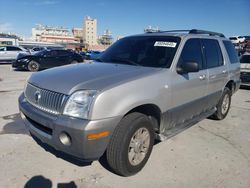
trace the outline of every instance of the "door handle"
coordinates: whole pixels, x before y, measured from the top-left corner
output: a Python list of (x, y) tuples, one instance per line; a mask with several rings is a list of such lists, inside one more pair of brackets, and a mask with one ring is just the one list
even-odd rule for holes
[(199, 78), (201, 80), (205, 80), (206, 79), (206, 75), (200, 75)]
[(225, 70), (222, 71), (223, 75), (224, 74), (228, 72)]

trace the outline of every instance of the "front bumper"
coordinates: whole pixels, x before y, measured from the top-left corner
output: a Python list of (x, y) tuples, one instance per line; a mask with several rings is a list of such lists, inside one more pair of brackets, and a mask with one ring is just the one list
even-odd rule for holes
[(21, 62), (16, 60), (12, 62), (12, 67), (15, 68), (19, 68), (26, 69), (27, 67), (27, 63), (25, 62)]
[(241, 72), (240, 77), (242, 86), (243, 85), (250, 85), (250, 72)]
[[(89, 161), (97, 160), (102, 156), (106, 149), (109, 142), (111, 136), (116, 126), (121, 119), (121, 117), (107, 118), (108, 119), (90, 121), (66, 116), (62, 115), (56, 115), (50, 114), (39, 109), (33, 106), (27, 102), (23, 93), (19, 98), (19, 108), (23, 119), (25, 123), (31, 134), (47, 145), (51, 146), (55, 149), (73, 156), (82, 160)], [(93, 140), (88, 140), (87, 135), (94, 133), (102, 132), (105, 131), (109, 131), (109, 136)], [(69, 146), (65, 145), (60, 141), (59, 136), (62, 132), (67, 133), (71, 138), (71, 145)]]

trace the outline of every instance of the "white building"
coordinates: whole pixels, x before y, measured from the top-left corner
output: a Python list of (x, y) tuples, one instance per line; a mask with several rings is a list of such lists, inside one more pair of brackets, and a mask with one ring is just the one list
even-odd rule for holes
[(10, 34), (0, 33), (0, 45), (16, 45), (20, 44), (18, 43), (20, 39), (19, 37), (13, 34)]
[(86, 18), (85, 16), (83, 27), (83, 38), (86, 44), (89, 45), (97, 45), (97, 20), (95, 19), (90, 18), (92, 17), (87, 16)]
[(54, 27), (46, 26), (38, 24), (35, 28), (32, 28), (32, 40), (42, 42), (61, 43), (59, 44), (68, 43), (77, 43), (79, 42), (78, 40), (80, 39), (76, 39), (71, 33), (70, 30), (62, 27)]

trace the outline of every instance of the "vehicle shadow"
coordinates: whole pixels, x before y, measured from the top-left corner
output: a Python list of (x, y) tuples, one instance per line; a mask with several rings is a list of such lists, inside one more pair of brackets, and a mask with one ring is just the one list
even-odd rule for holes
[[(52, 182), (51, 180), (46, 178), (41, 175), (37, 176), (35, 176), (28, 180), (24, 186), (24, 188), (52, 188)], [(68, 183), (59, 183), (57, 184), (57, 188), (75, 188), (77, 187), (74, 181), (72, 181)]]
[(57, 157), (62, 159), (68, 162), (80, 167), (89, 166), (92, 164), (92, 161), (84, 161), (78, 158), (63, 152), (55, 149), (49, 145), (45, 143), (44, 143), (35, 136), (31, 134), (30, 134), (32, 138), (36, 141), (37, 144), (41, 146), (44, 150), (50, 153), (51, 153)]
[(1, 132), (0, 131), (0, 135), (5, 134), (29, 134), (29, 133), (24, 123), (21, 118), (20, 114), (18, 113), (14, 113), (16, 114), (13, 114), (1, 117), (4, 120), (11, 120), (11, 122), (10, 122), (5, 125), (4, 126)]
[(246, 90), (250, 90), (250, 86), (245, 85), (241, 85), (240, 88), (241, 89)]

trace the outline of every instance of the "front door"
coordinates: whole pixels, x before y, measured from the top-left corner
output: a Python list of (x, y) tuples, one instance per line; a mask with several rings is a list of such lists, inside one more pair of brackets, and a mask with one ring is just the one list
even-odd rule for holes
[(170, 110), (171, 123), (168, 128), (172, 128), (190, 120), (204, 111), (206, 108), (204, 104), (206, 99), (205, 98), (207, 91), (208, 80), (207, 78), (208, 74), (206, 69), (204, 67), (204, 62), (201, 47), (200, 39), (188, 39), (185, 44), (182, 51), (177, 64), (176, 67), (187, 62), (198, 62), (200, 71), (196, 72), (192, 72), (183, 74), (179, 74), (175, 71), (173, 72), (172, 89), (172, 100), (173, 104), (171, 112)]

